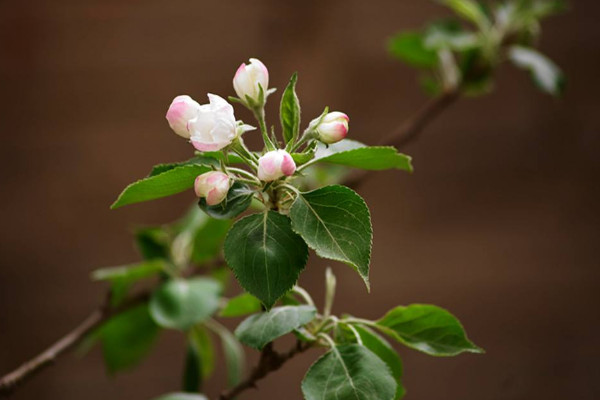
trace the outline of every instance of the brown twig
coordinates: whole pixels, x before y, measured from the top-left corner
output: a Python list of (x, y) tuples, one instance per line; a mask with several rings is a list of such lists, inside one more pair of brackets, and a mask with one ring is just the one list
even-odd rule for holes
[[(148, 301), (152, 293), (155, 288), (149, 288), (131, 297), (115, 308), (110, 306), (110, 292), (103, 304), (96, 309), (75, 328), (45, 350), (33, 358), (27, 361), (17, 368), (0, 379), (0, 397), (8, 397), (16, 388), (30, 379), (46, 367), (52, 364), (58, 357), (74, 347), (84, 339), (91, 332), (112, 317), (143, 303)], [(220, 265), (224, 265), (224, 257), (219, 257), (202, 265), (202, 270), (210, 270)], [(196, 274), (200, 271), (195, 268), (189, 268), (182, 272), (182, 276), (188, 277)]]
[(49, 365), (53, 364), (57, 357), (58, 357), (78, 344), (85, 336), (113, 316), (132, 308), (148, 300), (150, 295), (150, 291), (145, 291), (131, 298), (117, 307), (110, 307), (108, 301), (103, 305), (96, 309), (75, 328), (37, 356), (26, 362), (10, 373), (0, 379), (0, 397), (7, 397), (19, 386)]
[(311, 345), (298, 340), (294, 346), (287, 353), (277, 353), (273, 348), (272, 343), (267, 344), (261, 353), (260, 360), (246, 379), (234, 387), (221, 393), (218, 400), (231, 400), (247, 389), (252, 388), (256, 388), (256, 383), (271, 373), (279, 369), (289, 360), (298, 354), (310, 349)]
[[(95, 310), (79, 325), (41, 353), (0, 379), (0, 397), (7, 397), (20, 385), (27, 381), (37, 373), (53, 363), (57, 357), (74, 347), (89, 333), (113, 316), (145, 301), (149, 298), (151, 291), (149, 290), (133, 298), (117, 308), (112, 308), (106, 305), (101, 306)], [(379, 143), (381, 145), (395, 146), (400, 149), (417, 138), (427, 124), (431, 121), (458, 98), (460, 94), (459, 90), (447, 92), (429, 102), (411, 118), (407, 120)], [(230, 400), (248, 388), (255, 387), (256, 383), (270, 373), (279, 369), (286, 362), (299, 353), (309, 348), (299, 342), (295, 347), (286, 353), (280, 354), (274, 351), (271, 346), (267, 345), (261, 354), (260, 361), (248, 378), (233, 388), (222, 393), (219, 400)], [(358, 174), (344, 181), (346, 185), (356, 188), (369, 177), (371, 172)]]
[[(456, 89), (448, 91), (437, 97), (431, 100), (412, 117), (406, 120), (387, 136), (382, 139), (378, 144), (384, 146), (392, 146), (401, 149), (412, 142), (419, 137), (426, 125), (436, 118), (439, 114), (456, 101), (460, 96), (460, 90)], [(357, 188), (363, 183), (375, 172), (373, 171), (362, 171), (351, 176), (342, 183), (353, 188)]]

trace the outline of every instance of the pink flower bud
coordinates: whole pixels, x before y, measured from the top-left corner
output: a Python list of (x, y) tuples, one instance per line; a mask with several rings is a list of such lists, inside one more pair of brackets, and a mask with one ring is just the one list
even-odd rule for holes
[(258, 162), (258, 178), (265, 182), (273, 181), (283, 176), (289, 176), (293, 175), (296, 169), (295, 163), (289, 153), (284, 150), (274, 150), (267, 153), (261, 157)]
[(221, 203), (227, 196), (230, 186), (230, 180), (227, 174), (219, 171), (212, 171), (200, 175), (196, 178), (194, 186), (195, 192), (198, 197), (203, 197), (206, 199), (206, 203), (211, 206)]
[(316, 128), (317, 133), (320, 141), (327, 144), (335, 143), (345, 138), (348, 132), (349, 117), (345, 114), (340, 112), (331, 112), (326, 114)]
[(173, 100), (167, 112), (166, 117), (170, 126), (176, 134), (187, 139), (191, 138), (187, 127), (189, 121), (197, 116), (200, 106), (200, 105), (189, 96), (185, 95), (179, 95)]
[(238, 97), (246, 104), (246, 96), (250, 97), (255, 103), (259, 103), (259, 83), (262, 88), (266, 99), (269, 80), (269, 76), (267, 68), (260, 60), (253, 58), (250, 59), (250, 64), (241, 64), (236, 73), (233, 79), (233, 86)]
[(190, 134), (190, 139), (194, 147), (200, 151), (214, 151), (222, 149), (231, 143), (237, 135), (237, 126), (232, 106), (225, 100), (219, 96), (212, 94), (208, 94), (210, 103), (199, 106), (196, 117), (188, 121), (188, 130)]

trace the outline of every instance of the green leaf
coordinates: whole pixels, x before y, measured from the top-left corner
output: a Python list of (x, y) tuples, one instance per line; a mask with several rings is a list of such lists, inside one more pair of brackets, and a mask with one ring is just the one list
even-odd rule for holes
[(267, 344), (280, 337), (308, 323), (314, 319), (316, 315), (316, 309), (312, 306), (304, 305), (302, 306), (285, 306), (273, 308), (269, 311), (253, 315), (243, 321), (236, 330), (235, 334), (240, 341), (246, 345), (255, 349), (260, 350)]
[(230, 299), (220, 313), (220, 317), (238, 317), (258, 312), (261, 310), (261, 303), (259, 299), (248, 293), (244, 293), (231, 299)]
[(220, 220), (209, 218), (208, 217), (206, 223), (199, 229), (195, 233), (191, 258), (194, 263), (201, 264), (213, 260), (220, 254), (225, 237), (232, 224), (230, 220)]
[(198, 392), (202, 387), (204, 380), (210, 376), (214, 370), (215, 362), (215, 355), (212, 341), (209, 334), (205, 328), (201, 326), (196, 326), (190, 332), (188, 336), (188, 344), (184, 368), (183, 381), (182, 389), (186, 392)]
[(302, 238), (292, 231), (289, 218), (274, 211), (270, 211), (262, 213), (251, 215), (241, 219), (234, 224), (227, 235), (224, 246), (226, 260), (242, 287), (262, 301), (266, 308), (270, 309), (280, 297), (293, 287), (305, 265), (308, 257), (308, 249)]
[(156, 400), (207, 400), (209, 399), (205, 396), (200, 394), (182, 393), (177, 392), (179, 393), (172, 393), (160, 396), (160, 397), (153, 399)]
[(292, 153), (291, 156), (297, 166), (303, 165), (311, 160), (315, 157), (315, 155), (314, 151), (308, 151), (310, 152), (300, 153)]
[(150, 301), (150, 311), (153, 318), (160, 326), (186, 331), (196, 324), (208, 318), (218, 309), (221, 286), (217, 281), (209, 278), (196, 278), (188, 280), (176, 279), (167, 282), (160, 287), (154, 292)]
[(556, 14), (564, 12), (568, 9), (567, 2), (560, 0), (540, 0), (534, 2), (531, 6), (531, 12), (533, 17), (538, 18), (544, 18)]
[(457, 14), (467, 20), (473, 23), (481, 28), (485, 28), (489, 26), (489, 20), (483, 9), (477, 1), (473, 0), (438, 0), (443, 4), (450, 8)]
[(254, 192), (245, 185), (239, 182), (235, 182), (229, 190), (226, 199), (221, 203), (216, 205), (210, 206), (206, 204), (206, 200), (202, 197), (199, 201), (199, 207), (210, 216), (216, 219), (230, 219), (234, 218), (246, 210), (250, 206)]
[(152, 348), (155, 342), (159, 332), (159, 328), (149, 316), (147, 303), (143, 305), (133, 308), (115, 316), (100, 327), (97, 334), (101, 343), (103, 355), (108, 372), (112, 374), (118, 371), (129, 369), (139, 364), (142, 359), (146, 357)]
[(560, 95), (564, 88), (565, 79), (560, 69), (547, 57), (533, 49), (520, 46), (512, 46), (509, 50), (508, 54), (512, 62), (517, 66), (530, 71), (534, 81), (541, 90), (552, 95)]
[(220, 165), (218, 159), (214, 157), (199, 154), (194, 157), (188, 160), (182, 162), (170, 163), (166, 163), (155, 165), (152, 169), (148, 177), (152, 177), (158, 175), (176, 168), (181, 166), (192, 165), (202, 165), (212, 167), (219, 167)]
[(298, 138), (300, 121), (300, 105), (295, 89), (297, 81), (297, 73), (294, 73), (292, 76), (288, 85), (283, 93), (280, 108), (280, 116), (284, 139), (285, 143), (294, 142)]
[(376, 322), (376, 327), (383, 332), (409, 347), (434, 356), (454, 356), (463, 352), (482, 353), (483, 351), (468, 339), (464, 330), (458, 319), (447, 311), (439, 307), (431, 305), (414, 304), (407, 306), (399, 306), (390, 311), (382, 318)]
[(369, 266), (371, 253), (372, 231), (369, 211), (365, 202), (359, 195), (347, 187), (339, 185), (331, 185), (309, 192), (299, 194), (290, 211), (290, 217), (292, 221), (292, 229), (301, 235), (309, 246), (321, 257), (343, 262), (354, 268), (360, 275), (369, 288)]
[(199, 354), (197, 349), (191, 345), (188, 345), (184, 362), (184, 371), (182, 377), (182, 390), (185, 392), (197, 392), (201, 389), (202, 381), (201, 363), (199, 359)]
[(112, 204), (111, 209), (115, 209), (127, 205), (156, 199), (176, 194), (193, 187), (196, 177), (201, 174), (210, 171), (210, 168), (202, 165), (184, 165), (169, 170), (158, 175), (145, 178), (131, 184), (125, 188), (116, 201)]
[(316, 156), (314, 162), (323, 162), (368, 170), (399, 169), (412, 172), (413, 168), (411, 162), (411, 157), (398, 152), (396, 148), (389, 146), (368, 147), (358, 142), (350, 140), (344, 140), (328, 147), (321, 145), (317, 148)]
[(111, 284), (111, 304), (114, 306), (120, 303), (125, 297), (132, 285), (137, 281), (154, 276), (163, 271), (165, 267), (165, 262), (161, 260), (154, 260), (130, 265), (99, 269), (92, 272), (92, 279), (97, 280), (109, 281)]
[(429, 25), (425, 33), (424, 41), (426, 48), (437, 51), (444, 49), (450, 49), (456, 51), (463, 52), (467, 50), (472, 49), (480, 45), (480, 38), (478, 34), (471, 32), (467, 32), (463, 31), (461, 24), (457, 21), (451, 19), (449, 20), (443, 20), (435, 22)]
[(207, 322), (207, 326), (215, 332), (221, 339), (227, 367), (228, 386), (232, 387), (238, 384), (243, 379), (245, 360), (245, 356), (243, 348), (233, 334), (223, 326), (213, 321)]
[(412, 66), (419, 68), (434, 68), (438, 62), (436, 51), (426, 48), (423, 34), (418, 32), (402, 32), (391, 38), (388, 43), (388, 50), (391, 55)]
[(364, 400), (389, 400), (394, 398), (397, 385), (386, 364), (368, 349), (362, 346), (352, 344), (334, 347), (314, 363), (308, 371), (302, 382), (302, 391), (306, 400), (339, 400), (343, 399)]
[(362, 344), (386, 363), (397, 383), (397, 387), (395, 399), (399, 399), (403, 397), (405, 390), (401, 383), (401, 379), (403, 374), (403, 367), (402, 362), (397, 353), (388, 342), (376, 333), (365, 327), (356, 325), (355, 328), (361, 338)]
[(195, 153), (199, 156), (202, 156), (215, 159), (219, 161), (223, 161), (227, 164), (245, 164), (243, 159), (237, 155), (229, 152), (226, 156), (223, 151), (213, 151), (211, 152), (199, 152)]
[(132, 282), (155, 275), (163, 269), (164, 263), (162, 260), (155, 260), (153, 261), (148, 261), (140, 263), (116, 267), (112, 267), (99, 269), (92, 272), (92, 278), (95, 280), (100, 280), (111, 281), (111, 282), (124, 280), (130, 282)]
[(143, 227), (135, 229), (135, 238), (137, 247), (141, 255), (145, 260), (164, 259), (170, 259), (170, 238), (168, 233), (161, 227)]

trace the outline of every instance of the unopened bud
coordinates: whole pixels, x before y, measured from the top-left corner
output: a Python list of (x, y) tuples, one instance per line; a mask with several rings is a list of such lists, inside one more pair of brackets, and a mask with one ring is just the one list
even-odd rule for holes
[(275, 150), (265, 153), (258, 161), (258, 177), (263, 181), (269, 182), (278, 179), (283, 176), (289, 176), (293, 175), (296, 169), (295, 163), (289, 153), (284, 150)]
[(312, 121), (316, 125), (315, 130), (320, 141), (327, 144), (333, 144), (345, 138), (348, 132), (349, 117), (345, 114), (341, 112), (331, 112), (322, 117), (319, 123), (318, 119)]
[(195, 192), (198, 197), (202, 197), (206, 199), (206, 203), (211, 206), (221, 203), (226, 197), (230, 188), (230, 180), (227, 174), (219, 171), (212, 171), (200, 175), (196, 178), (194, 186)]
[(233, 86), (238, 97), (248, 106), (246, 96), (250, 98), (257, 106), (261, 104), (259, 84), (262, 88), (264, 97), (266, 97), (268, 88), (269, 76), (267, 68), (259, 59), (251, 58), (249, 64), (241, 64), (236, 73), (233, 80)]

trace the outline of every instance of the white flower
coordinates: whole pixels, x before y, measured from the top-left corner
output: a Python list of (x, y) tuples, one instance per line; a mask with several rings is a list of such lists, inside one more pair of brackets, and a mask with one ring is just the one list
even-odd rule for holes
[(198, 197), (202, 197), (206, 199), (206, 203), (211, 206), (221, 203), (226, 197), (230, 188), (230, 180), (227, 174), (219, 171), (212, 171), (200, 175), (196, 178), (194, 186), (195, 192)]
[(263, 181), (267, 182), (276, 180), (283, 176), (289, 176), (293, 175), (296, 169), (296, 166), (294, 161), (290, 154), (284, 150), (276, 150), (265, 153), (258, 161), (258, 177)]
[(318, 135), (319, 140), (327, 144), (333, 144), (345, 138), (349, 129), (349, 117), (345, 114), (341, 112), (330, 112), (324, 116), (321, 120), (317, 119), (314, 120), (310, 123), (316, 125), (315, 130)]
[(262, 88), (264, 97), (266, 98), (268, 89), (269, 77), (268, 71), (266, 67), (260, 60), (251, 57), (250, 64), (242, 63), (238, 69), (233, 79), (233, 86), (238, 97), (248, 106), (246, 96), (259, 106), (260, 98), (259, 93), (260, 95), (259, 83)]
[(173, 100), (167, 112), (166, 117), (170, 126), (176, 134), (187, 139), (191, 138), (187, 127), (189, 120), (195, 118), (201, 106), (189, 96), (185, 95), (179, 95)]
[(190, 139), (194, 147), (201, 151), (213, 151), (222, 149), (231, 143), (237, 136), (237, 126), (232, 106), (222, 98), (213, 94), (208, 94), (210, 103), (199, 106), (196, 117), (188, 121), (187, 128), (190, 134)]

